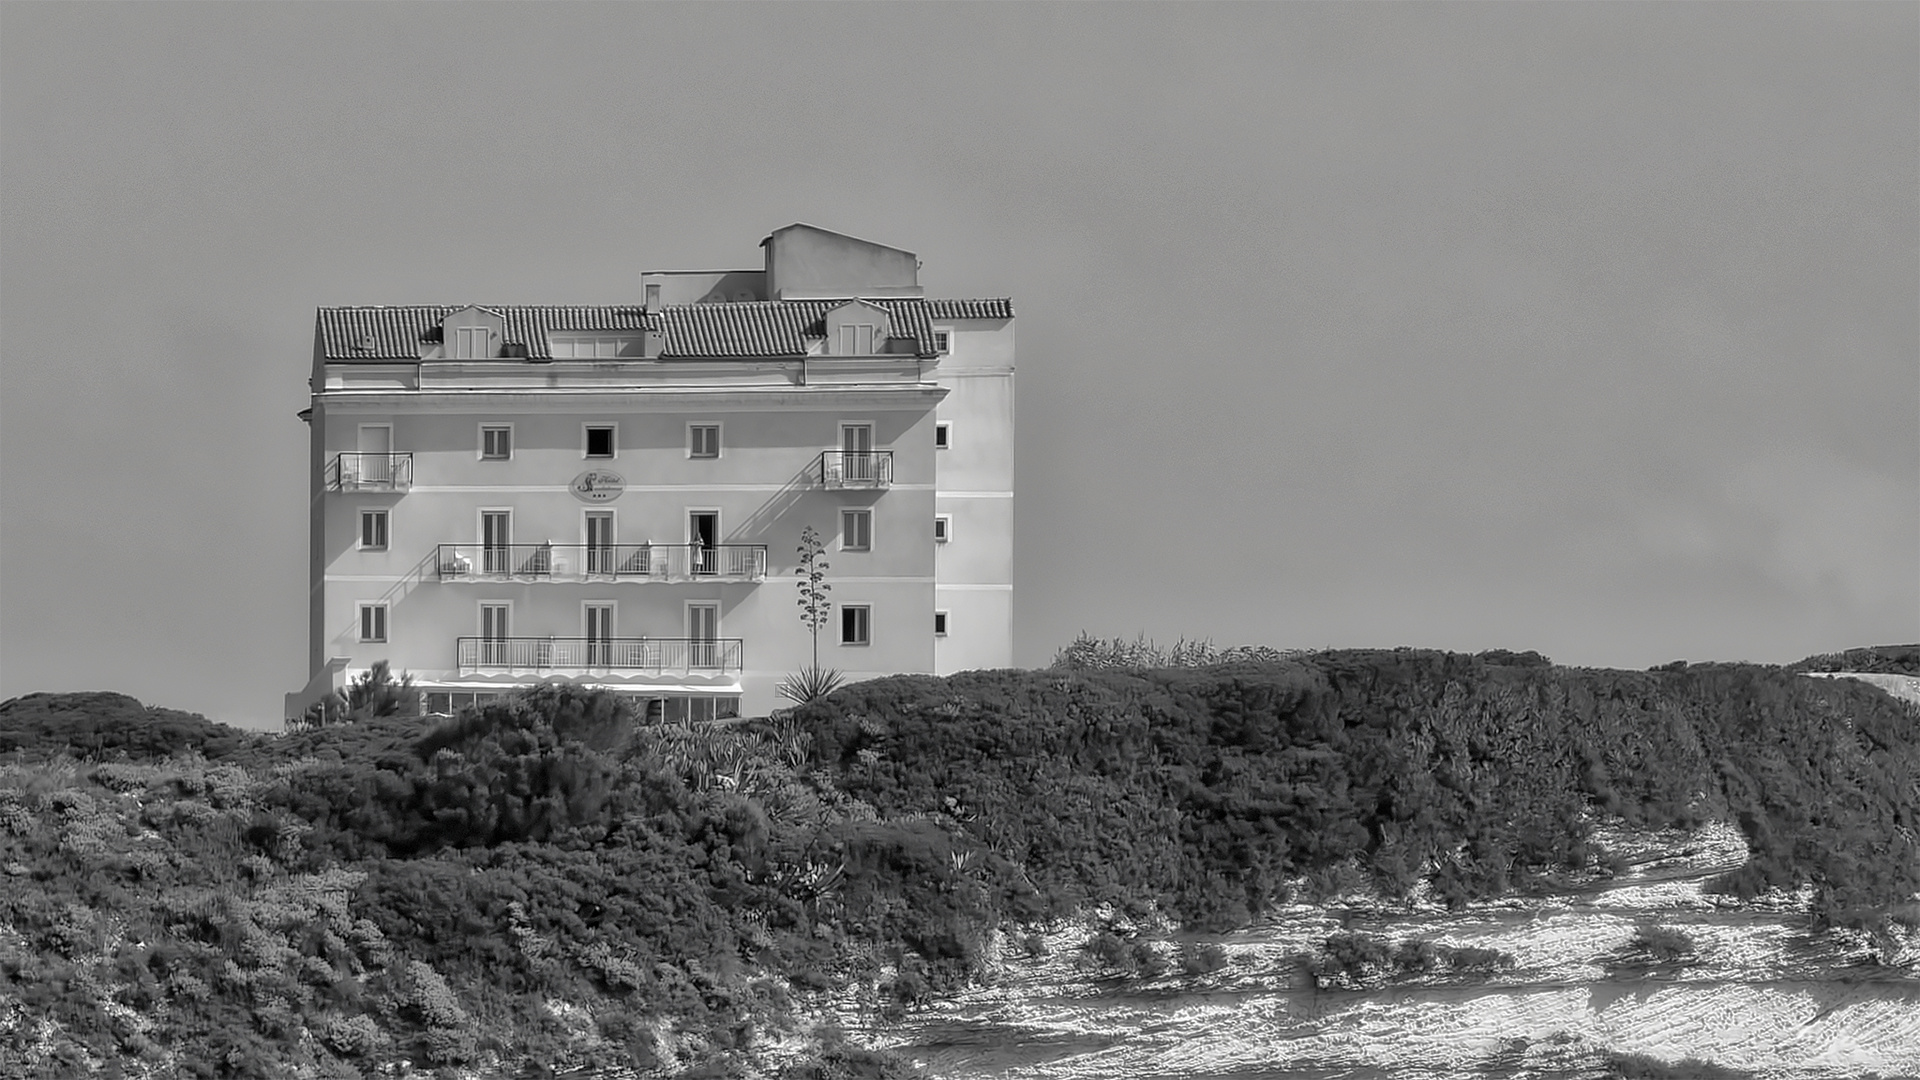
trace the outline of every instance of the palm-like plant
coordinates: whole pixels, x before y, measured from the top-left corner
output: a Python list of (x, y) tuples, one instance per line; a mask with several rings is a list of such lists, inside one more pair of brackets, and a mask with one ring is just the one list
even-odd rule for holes
[(836, 670), (819, 668), (816, 663), (784, 678), (778, 686), (777, 691), (781, 696), (798, 704), (804, 704), (826, 696), (843, 684), (844, 676)]

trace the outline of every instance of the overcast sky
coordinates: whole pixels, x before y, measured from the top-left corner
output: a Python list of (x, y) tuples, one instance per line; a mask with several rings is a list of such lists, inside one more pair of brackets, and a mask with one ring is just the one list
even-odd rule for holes
[(316, 305), (421, 303), (637, 303), (640, 270), (757, 265), (763, 235), (798, 220), (918, 252), (931, 296), (1012, 296), (1019, 317), (1015, 659), (1041, 666), (1078, 631), (1277, 645), (1539, 649), (1563, 663), (1640, 667), (1677, 658), (1770, 661), (1920, 634), (1920, 5), (1698, 5), (116, 5), (0, 3), (0, 699), (36, 690), (112, 689), (231, 722), (277, 727), (281, 695), (306, 682), (306, 379)]

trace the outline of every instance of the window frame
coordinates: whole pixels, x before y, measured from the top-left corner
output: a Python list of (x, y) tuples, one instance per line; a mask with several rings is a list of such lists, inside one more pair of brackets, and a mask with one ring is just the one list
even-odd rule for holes
[[(356, 642), (386, 644), (391, 641), (390, 606), (387, 601), (357, 601), (356, 606)], [(375, 615), (377, 636), (369, 636), (369, 615)]]
[(953, 332), (950, 328), (940, 328), (936, 327), (931, 330), (935, 355), (948, 355), (952, 352)]
[[(582, 423), (582, 460), (616, 460), (618, 455), (618, 446), (619, 424), (613, 421), (597, 421)], [(604, 454), (592, 453), (592, 438), (595, 431), (604, 431), (608, 433), (608, 452)]]
[[(722, 456), (724, 443), (723, 424), (719, 420), (688, 421), (686, 425), (687, 431), (686, 452), (688, 460), (717, 460)], [(709, 429), (713, 432), (711, 453), (696, 453), (695, 432)]]
[(953, 533), (953, 514), (935, 514), (934, 519), (934, 527), (933, 536), (935, 544), (943, 544), (951, 542)]
[[(484, 422), (477, 425), (478, 434), (477, 461), (512, 461), (516, 440), (513, 422)], [(506, 436), (506, 452), (502, 454), (489, 454), (488, 449), (488, 433), (504, 431)]]
[(936, 609), (934, 613), (934, 636), (937, 638), (950, 636), (951, 628), (950, 610)]
[[(851, 552), (871, 552), (874, 547), (874, 514), (872, 508), (842, 507), (840, 513), (840, 525), (839, 550)], [(849, 544), (848, 524), (849, 520), (864, 520), (864, 544)]]
[(941, 421), (934, 423), (934, 446), (936, 450), (944, 450), (951, 449), (953, 445), (952, 438), (953, 425), (951, 421)]
[[(839, 618), (839, 645), (849, 647), (870, 647), (872, 640), (872, 605), (868, 603), (846, 603), (837, 605)], [(849, 638), (849, 630), (856, 628), (861, 632), (857, 640)], [(855, 616), (855, 626), (849, 627), (848, 616)]]
[[(392, 544), (391, 525), (391, 509), (384, 507), (359, 507), (358, 512), (358, 530), (356, 540), (357, 549), (363, 551), (390, 551)], [(379, 529), (381, 542), (377, 545), (367, 543), (367, 525), (370, 519), (380, 519)]]

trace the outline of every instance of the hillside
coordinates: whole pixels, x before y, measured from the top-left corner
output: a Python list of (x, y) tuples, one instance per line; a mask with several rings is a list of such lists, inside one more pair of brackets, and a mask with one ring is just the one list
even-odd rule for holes
[[(474, 1075), (649, 1074), (820, 1077), (905, 1075), (903, 1062), (850, 1044), (828, 1020), (854, 1007), (894, 1015), (992, 976), (999, 945), (1098, 907), (1202, 929), (1241, 927), (1290, 902), (1358, 890), (1452, 904), (1603, 880), (1624, 863), (1606, 844), (1624, 830), (1737, 823), (1751, 857), (1712, 886), (1733, 898), (1807, 885), (1820, 923), (1882, 931), (1911, 916), (1920, 870), (1915, 838), (1920, 712), (1869, 686), (1751, 665), (1699, 665), (1639, 673), (1558, 668), (1532, 655), (1340, 651), (1191, 670), (983, 672), (865, 682), (775, 721), (697, 730), (640, 726), (608, 697), (546, 688), (433, 729), (393, 718), (268, 739), (109, 695), (34, 695), (0, 705), (0, 971), (0, 1075), (362, 1076), (404, 1062)], [(1089, 957), (1128, 963), (1125, 943), (1093, 936)]]

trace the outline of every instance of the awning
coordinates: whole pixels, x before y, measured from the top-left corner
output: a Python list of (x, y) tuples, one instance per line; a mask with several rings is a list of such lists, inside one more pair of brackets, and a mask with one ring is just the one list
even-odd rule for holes
[(556, 678), (537, 682), (517, 681), (488, 682), (480, 681), (416, 681), (414, 688), (421, 691), (442, 691), (503, 693), (544, 685), (568, 685), (619, 692), (659, 695), (737, 695), (743, 692), (740, 683), (674, 684), (642, 682), (593, 682)]

